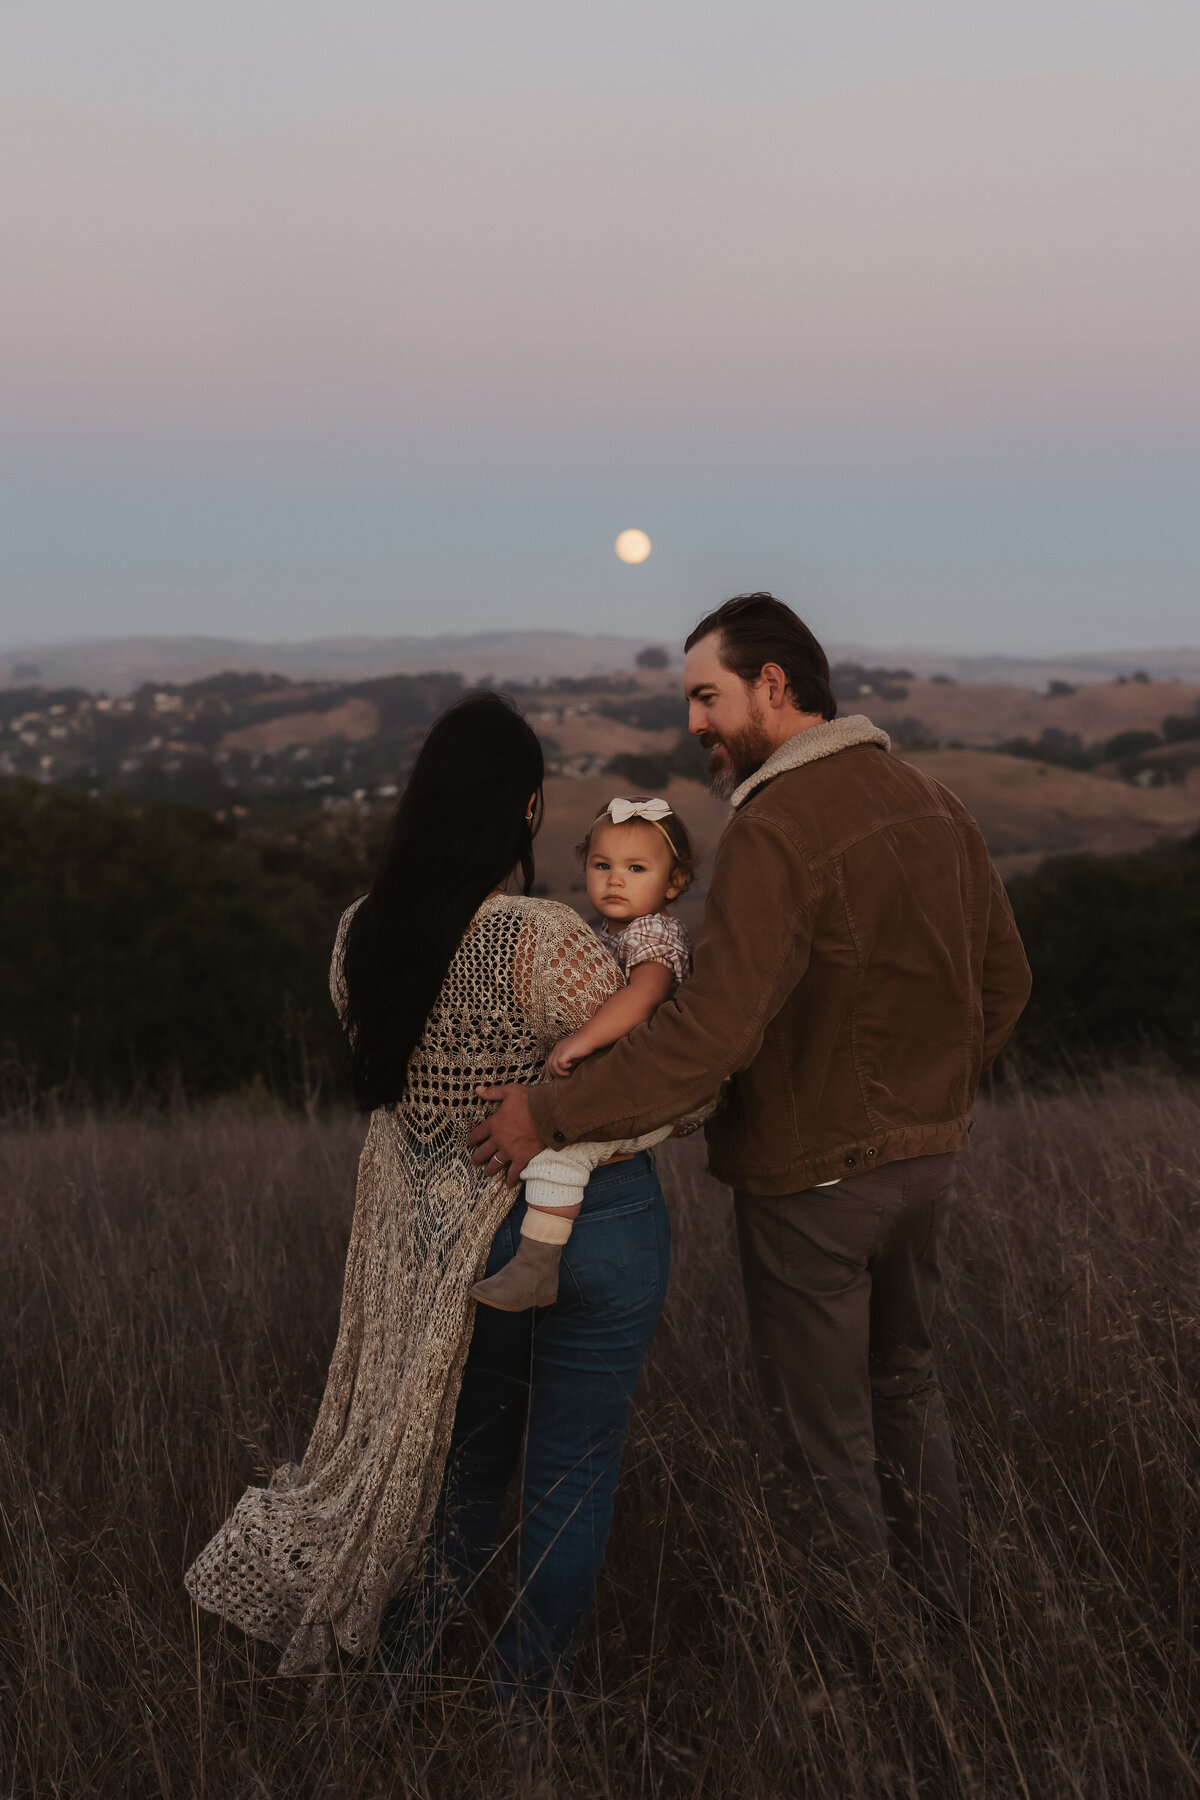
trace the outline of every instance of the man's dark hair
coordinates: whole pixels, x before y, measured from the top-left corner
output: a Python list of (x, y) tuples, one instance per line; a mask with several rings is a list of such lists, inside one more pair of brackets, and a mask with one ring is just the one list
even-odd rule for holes
[(837, 702), (831, 688), (829, 662), (818, 640), (792, 609), (766, 591), (735, 596), (700, 620), (685, 642), (686, 651), (709, 635), (720, 634), (720, 661), (747, 684), (759, 681), (763, 665), (776, 662), (784, 671), (790, 696), (801, 711), (831, 719), (837, 715)]

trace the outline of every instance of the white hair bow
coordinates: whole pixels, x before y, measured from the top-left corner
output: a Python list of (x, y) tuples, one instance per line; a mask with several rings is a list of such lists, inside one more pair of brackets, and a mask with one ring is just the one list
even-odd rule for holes
[(614, 798), (607, 809), (612, 822), (617, 825), (623, 824), (636, 817), (656, 824), (672, 814), (672, 810), (667, 802), (659, 797), (646, 800), (633, 800), (625, 798)]

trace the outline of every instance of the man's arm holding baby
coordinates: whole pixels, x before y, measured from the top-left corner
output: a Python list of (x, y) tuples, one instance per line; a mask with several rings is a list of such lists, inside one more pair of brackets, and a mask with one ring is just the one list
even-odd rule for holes
[(670, 995), (675, 980), (671, 968), (657, 961), (647, 961), (635, 965), (629, 972), (628, 983), (601, 1005), (589, 1020), (554, 1046), (546, 1061), (547, 1072), (554, 1078), (563, 1078), (585, 1057), (618, 1041), (637, 1025), (648, 1020)]
[(531, 1089), (511, 1087), (480, 1090), (482, 1098), (500, 1103), (497, 1111), (471, 1134), (477, 1163), (494, 1154), (509, 1165), (511, 1181), (540, 1149), (584, 1140), (611, 1140), (634, 1136), (671, 1123), (710, 1100), (727, 1077), (754, 1060), (767, 1027), (808, 965), (817, 893), (802, 850), (779, 825), (743, 813), (730, 824), (718, 849), (693, 976), (646, 1021), (601, 1056), (584, 1060), (567, 1079)]

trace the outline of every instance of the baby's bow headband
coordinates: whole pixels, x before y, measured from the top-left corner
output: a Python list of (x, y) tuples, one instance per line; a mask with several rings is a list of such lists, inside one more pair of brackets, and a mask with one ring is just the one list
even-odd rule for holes
[(612, 822), (617, 825), (623, 824), (634, 818), (639, 818), (658, 825), (661, 820), (671, 815), (672, 809), (664, 799), (634, 800), (619, 797), (612, 800), (607, 809)]

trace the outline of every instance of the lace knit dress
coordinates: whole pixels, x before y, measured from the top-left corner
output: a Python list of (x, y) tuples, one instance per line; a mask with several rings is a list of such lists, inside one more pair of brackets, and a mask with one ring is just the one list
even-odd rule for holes
[[(546, 900), (497, 896), (484, 901), (463, 938), (413, 1057), (403, 1101), (372, 1113), (360, 1163), (339, 1330), (322, 1402), (303, 1463), (279, 1468), (267, 1488), (250, 1488), (184, 1576), (186, 1587), (198, 1604), (281, 1649), (280, 1674), (327, 1667), (336, 1647), (354, 1656), (371, 1651), (383, 1606), (417, 1564), (430, 1528), (442, 1480), (474, 1312), (467, 1292), (483, 1271), (492, 1237), (514, 1200), (502, 1176), (485, 1177), (471, 1162), (466, 1137), (482, 1114), (476, 1086), (537, 1080), (551, 1045), (580, 1026), (621, 983), (614, 961), (572, 909)], [(340, 961), (351, 910), (342, 918), (330, 983), (340, 1011), (345, 1003)]]

